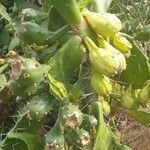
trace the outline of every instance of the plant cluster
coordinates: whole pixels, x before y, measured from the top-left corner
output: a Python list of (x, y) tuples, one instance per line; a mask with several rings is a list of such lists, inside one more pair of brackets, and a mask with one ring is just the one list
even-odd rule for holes
[[(0, 106), (6, 107), (9, 115), (5, 114), (3, 118), (0, 114), (0, 118), (3, 122), (0, 126), (1, 133), (3, 133), (0, 144), (0, 148), (4, 150), (77, 150), (83, 149), (88, 150), (124, 150), (130, 148), (123, 144), (111, 115), (115, 107), (127, 113), (145, 126), (150, 126), (150, 114), (140, 109), (147, 107), (150, 102), (150, 66), (147, 58), (140, 49), (136, 40), (125, 33), (121, 32), (123, 28), (122, 22), (117, 15), (106, 12), (111, 2), (112, 1), (86, 0), (17, 0), (11, 1), (7, 0), (0, 3), (0, 102)], [(14, 116), (9, 117), (10, 114)]]

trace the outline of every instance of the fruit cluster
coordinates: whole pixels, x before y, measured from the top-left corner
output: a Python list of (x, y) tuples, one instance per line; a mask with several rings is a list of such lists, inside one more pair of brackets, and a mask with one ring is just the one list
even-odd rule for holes
[[(111, 79), (110, 78), (114, 76), (122, 73), (122, 71), (126, 69), (126, 62), (125, 55), (130, 54), (130, 50), (132, 46), (128, 40), (124, 37), (120, 35), (119, 31), (123, 28), (121, 22), (118, 17), (113, 14), (107, 13), (98, 13), (86, 11), (85, 12), (84, 10), (83, 15), (88, 22), (92, 29), (97, 33), (98, 37), (98, 47), (89, 37), (85, 37), (85, 44), (89, 52), (89, 57), (92, 68), (91, 79), (91, 85), (93, 89), (99, 96), (104, 97), (105, 97), (112, 93), (113, 88), (112, 87)], [(110, 110), (109, 105), (106, 101), (104, 101), (103, 102), (104, 98), (101, 98), (104, 106), (103, 108), (106, 109), (107, 114), (109, 114), (107, 110)]]

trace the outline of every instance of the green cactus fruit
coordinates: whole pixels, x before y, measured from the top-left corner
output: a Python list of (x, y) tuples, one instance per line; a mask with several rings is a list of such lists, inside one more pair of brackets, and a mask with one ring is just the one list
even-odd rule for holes
[(22, 97), (30, 97), (36, 95), (36, 94), (45, 93), (47, 92), (48, 94), (49, 86), (49, 85), (47, 81), (44, 80), (42, 81), (38, 84), (35, 84), (28, 86), (21, 85), (15, 81), (11, 82), (9, 86), (8, 84), (8, 89), (10, 89), (11, 93), (14, 95)]
[(98, 72), (99, 73), (103, 74), (110, 77), (111, 76), (112, 76), (120, 72), (122, 71), (120, 70), (123, 70), (125, 66), (123, 66), (125, 62), (124, 62), (125, 60), (123, 55), (123, 59), (121, 55), (121, 58), (119, 57), (120, 53), (120, 51), (118, 55), (113, 51), (101, 48), (98, 48), (95, 44), (90, 38), (86, 37), (85, 39), (85, 43), (89, 51), (89, 58), (92, 66), (94, 70)]
[(31, 102), (28, 102), (26, 107), (31, 117), (32, 118), (36, 119), (40, 121), (42, 119), (47, 115), (49, 111), (53, 109), (53, 104), (51, 99), (52, 99), (49, 95), (43, 94), (39, 95), (37, 95), (31, 98), (30, 101)]
[(125, 54), (130, 53), (130, 50), (132, 47), (131, 43), (124, 37), (118, 34), (115, 34), (112, 39), (114, 47), (120, 51), (121, 53)]
[(117, 71), (118, 74), (122, 72), (122, 71), (126, 69), (126, 61), (125, 57), (120, 51), (115, 48), (109, 43), (105, 40), (104, 39), (103, 37), (99, 35), (98, 38), (99, 46), (109, 51), (110, 51), (115, 55), (116, 55), (117, 58), (118, 56), (119, 67)]
[(42, 27), (39, 25), (35, 23), (31, 22), (24, 22), (20, 28), (18, 34), (19, 32), (19, 36), (21, 40), (25, 43), (32, 45), (32, 44), (41, 45), (46, 45), (46, 44), (50, 45), (56, 42), (56, 40), (60, 37), (65, 33), (68, 31), (69, 26), (67, 25), (66, 25), (54, 32), (51, 32), (46, 29), (48, 28)]
[(62, 121), (62, 124), (66, 127), (64, 128), (75, 129), (77, 128), (81, 125), (83, 116), (82, 113), (78, 107), (70, 103), (70, 104), (65, 106), (61, 108), (60, 115), (60, 117)]
[(38, 91), (38, 86), (39, 85), (35, 84), (28, 86), (21, 85), (15, 81), (13, 81), (13, 83), (12, 81), (8, 87), (13, 95), (19, 96), (22, 97), (29, 97), (35, 95)]
[(131, 91), (132, 91), (132, 86), (129, 86), (128, 88), (123, 94), (120, 101), (121, 106), (128, 109), (132, 109), (134, 104), (134, 99), (133, 99)]
[(110, 106), (107, 101), (103, 100), (102, 99), (101, 103), (103, 111), (105, 115), (109, 115), (111, 110)]
[(89, 145), (90, 141), (90, 136), (88, 132), (83, 129), (79, 129), (77, 130), (71, 130), (67, 131), (66, 135), (66, 139), (69, 145), (73, 146), (75, 149), (78, 148), (84, 148)]
[(144, 105), (150, 102), (150, 81), (149, 79), (139, 92), (137, 96), (138, 102), (142, 105)]
[(84, 114), (83, 117), (82, 125), (81, 126), (84, 130), (88, 131), (92, 130), (90, 131), (94, 132), (96, 131), (96, 127), (98, 123), (97, 119), (93, 116), (91, 115)]
[(14, 81), (22, 87), (23, 86), (32, 86), (40, 83), (43, 79), (45, 74), (49, 71), (50, 67), (47, 65), (43, 66), (39, 64), (36, 60), (28, 58), (25, 58), (19, 57), (13, 60), (15, 61), (11, 64), (10, 79), (13, 82)]
[(68, 97), (67, 91), (64, 85), (65, 84), (63, 84), (60, 82), (56, 80), (49, 74), (48, 75), (48, 79), (50, 86), (50, 91), (53, 95), (55, 97), (62, 100)]
[(55, 126), (46, 134), (45, 143), (45, 150), (65, 150), (64, 145), (65, 145), (65, 141), (63, 133), (63, 131), (64, 133), (63, 128), (59, 122), (59, 120), (57, 120)]
[(122, 25), (120, 20), (116, 15), (108, 13), (98, 13), (87, 11), (85, 11), (82, 13), (83, 15), (86, 19), (93, 30), (97, 33), (103, 36), (110, 37), (117, 33), (122, 29)]
[(46, 44), (46, 39), (47, 41), (48, 37), (53, 33), (44, 28), (40, 27), (41, 26), (37, 24), (32, 22), (25, 22), (23, 23), (22, 24), (22, 25), (19, 30), (19, 35), (20, 37), (25, 43), (32, 44), (34, 43), (38, 45), (42, 45)]
[(110, 80), (107, 76), (100, 74), (94, 71), (92, 74), (91, 79), (91, 86), (96, 93), (100, 96), (106, 96), (112, 92), (112, 88)]
[(39, 64), (36, 60), (27, 58), (18, 57), (17, 59), (16, 57), (11, 65), (10, 76), (10, 82), (9, 87), (11, 91), (13, 94), (18, 96), (25, 97), (34, 95), (41, 90), (41, 86), (39, 86), (41, 81), (45, 80), (44, 79), (45, 73), (46, 75), (50, 68), (48, 65), (43, 65), (43, 66)]

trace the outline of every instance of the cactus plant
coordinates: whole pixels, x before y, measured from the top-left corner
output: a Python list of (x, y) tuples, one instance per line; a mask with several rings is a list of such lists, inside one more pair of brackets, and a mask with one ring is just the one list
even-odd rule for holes
[(93, 150), (116, 150), (114, 149), (124, 150), (129, 149), (116, 136), (113, 129), (114, 125), (110, 123), (113, 119), (111, 114), (113, 111), (112, 106), (120, 107), (131, 116), (145, 126), (149, 126), (150, 122), (149, 113), (138, 110), (142, 107), (146, 107), (150, 100), (150, 88), (149, 84), (150, 70), (150, 66), (147, 58), (140, 50), (135, 41), (126, 34), (119, 32), (123, 27), (120, 19), (115, 14), (104, 12), (110, 3), (106, 4), (104, 0), (100, 4), (98, 0), (95, 1), (91, 0), (59, 0), (14, 0), (9, 4), (13, 3), (13, 7), (8, 4), (4, 1), (0, 2), (0, 106), (8, 106), (8, 113), (0, 113), (0, 118), (2, 121), (0, 128), (2, 134), (0, 144), (0, 149), (6, 150), (10, 150), (14, 149), (19, 150)]

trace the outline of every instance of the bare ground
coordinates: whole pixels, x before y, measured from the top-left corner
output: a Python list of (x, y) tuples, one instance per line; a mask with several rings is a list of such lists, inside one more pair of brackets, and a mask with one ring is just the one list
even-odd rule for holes
[(124, 144), (125, 142), (125, 144), (130, 146), (134, 150), (150, 150), (150, 128), (142, 126), (142, 125), (137, 122), (133, 119), (129, 117), (126, 114), (120, 113), (118, 114), (117, 114), (116, 118), (118, 130), (120, 131), (122, 135), (122, 140)]

